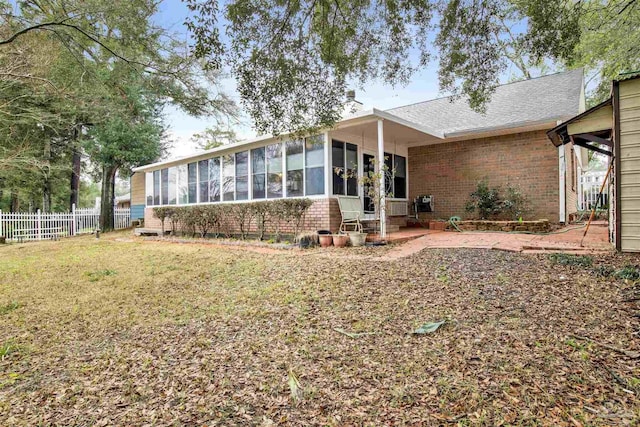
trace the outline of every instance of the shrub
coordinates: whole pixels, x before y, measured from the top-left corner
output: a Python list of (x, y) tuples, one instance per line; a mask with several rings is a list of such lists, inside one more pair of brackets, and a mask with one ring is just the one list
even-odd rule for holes
[(261, 242), (264, 238), (267, 223), (270, 218), (270, 202), (255, 202), (251, 204), (254, 213), (258, 234), (258, 238)]
[(154, 217), (158, 218), (161, 222), (161, 227), (162, 233), (164, 236), (165, 226), (165, 220), (170, 217), (171, 213), (172, 213), (174, 208), (170, 207), (155, 207), (157, 208), (153, 208), (153, 211)]
[(472, 212), (476, 211), (480, 219), (488, 219), (501, 212), (501, 206), (502, 202), (500, 198), (498, 188), (489, 188), (489, 187), (486, 181), (482, 181), (477, 184), (476, 189), (470, 195), (470, 199), (465, 206), (466, 212)]
[(465, 208), (467, 212), (477, 212), (479, 219), (499, 219), (518, 220), (525, 216), (530, 210), (528, 200), (522, 193), (518, 187), (510, 185), (506, 186), (506, 196), (502, 197), (500, 187), (489, 188), (488, 183), (484, 180), (477, 184), (476, 188), (470, 195), (470, 199), (466, 204)]
[(593, 258), (589, 256), (583, 255), (576, 255), (560, 253), (554, 253), (549, 255), (549, 259), (555, 264), (572, 266), (583, 267), (590, 267), (593, 263)]
[(250, 224), (252, 219), (255, 214), (254, 207), (252, 203), (237, 203), (239, 204), (226, 205), (228, 208), (229, 217), (232, 218), (237, 225), (240, 232), (241, 237), (244, 241), (249, 230)]

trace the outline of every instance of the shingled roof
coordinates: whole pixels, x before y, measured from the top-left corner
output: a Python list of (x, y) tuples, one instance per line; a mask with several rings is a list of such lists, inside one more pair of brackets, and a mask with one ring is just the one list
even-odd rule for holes
[(386, 110), (387, 112), (406, 120), (440, 131), (448, 136), (470, 132), (481, 132), (485, 130), (514, 127), (528, 123), (536, 123), (557, 120), (565, 120), (578, 114), (583, 84), (583, 69), (569, 71), (498, 86), (491, 99), (484, 114), (473, 111), (469, 106), (467, 100), (463, 98), (453, 99), (449, 97), (441, 98)]

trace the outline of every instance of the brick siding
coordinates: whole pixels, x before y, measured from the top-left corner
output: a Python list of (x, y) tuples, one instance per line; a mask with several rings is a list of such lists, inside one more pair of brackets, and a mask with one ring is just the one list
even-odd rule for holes
[(490, 186), (517, 185), (528, 199), (532, 210), (528, 219), (548, 219), (553, 222), (558, 222), (559, 206), (559, 169), (558, 150), (548, 140), (544, 131), (536, 131), (409, 148), (408, 164), (409, 174), (409, 192), (411, 198), (424, 194), (434, 194), (434, 212), (420, 215), (424, 219), (448, 218), (455, 215), (465, 218), (471, 216), (465, 212), (465, 205), (479, 181), (486, 178)]

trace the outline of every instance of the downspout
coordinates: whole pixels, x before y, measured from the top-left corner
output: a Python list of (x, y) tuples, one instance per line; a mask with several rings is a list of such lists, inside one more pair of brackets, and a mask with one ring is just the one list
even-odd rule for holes
[(566, 223), (566, 169), (565, 146), (561, 144), (558, 148), (559, 158), (559, 223)]

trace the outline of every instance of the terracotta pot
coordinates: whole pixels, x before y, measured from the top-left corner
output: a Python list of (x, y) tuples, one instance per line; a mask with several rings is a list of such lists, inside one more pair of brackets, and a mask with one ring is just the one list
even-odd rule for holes
[(330, 235), (319, 235), (319, 242), (321, 247), (325, 248), (331, 246), (333, 242), (333, 236), (329, 234)]
[(432, 230), (444, 231), (446, 229), (447, 223), (443, 221), (430, 221), (429, 224), (429, 229)]
[(335, 234), (337, 235), (333, 235), (333, 240), (334, 246), (339, 247), (344, 247), (346, 246), (349, 239), (349, 236), (345, 234)]

